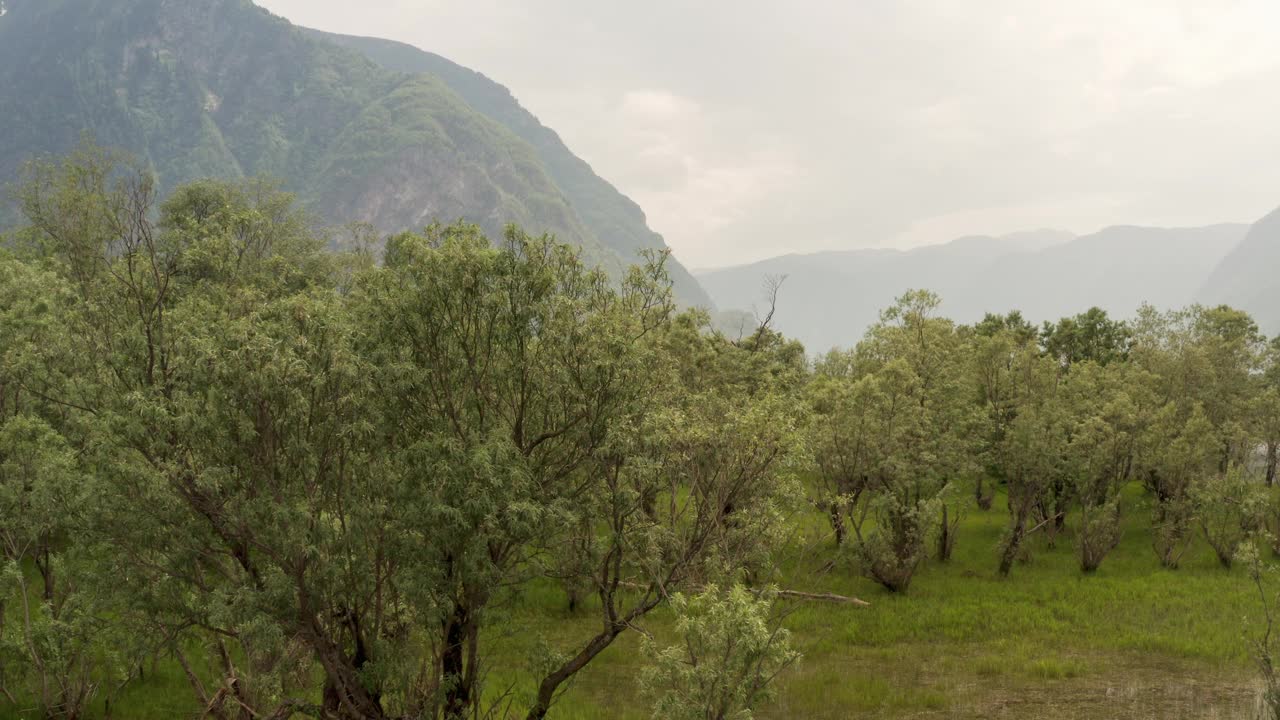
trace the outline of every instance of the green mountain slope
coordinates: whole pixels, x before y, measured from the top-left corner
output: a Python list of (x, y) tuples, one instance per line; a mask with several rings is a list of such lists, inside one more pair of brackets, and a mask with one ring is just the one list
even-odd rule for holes
[[(403, 43), (388, 40), (309, 31), (319, 38), (357, 50), (388, 70), (404, 73), (425, 73), (439, 78), (476, 110), (527, 142), (537, 154), (550, 176), (562, 190), (589, 230), (607, 246), (625, 258), (635, 257), (638, 250), (665, 248), (664, 239), (648, 227), (642, 209), (594, 172), (590, 165), (572, 153), (554, 131), (544, 125), (518, 102), (507, 88), (483, 75), (440, 56)], [(690, 273), (681, 266), (673, 264), (672, 275), (678, 294), (697, 304), (710, 305), (710, 300)]]
[[(328, 223), (364, 221), (387, 233), (412, 228), (434, 220), (473, 220), (494, 236), (510, 221), (536, 232), (546, 231), (583, 248), (585, 257), (614, 271), (635, 260), (635, 248), (661, 245), (633, 239), (634, 227), (614, 230), (596, 218), (615, 214), (620, 195), (606, 209), (592, 209), (590, 194), (567, 192), (536, 146), (467, 98), (441, 76), (385, 68), (359, 52), (319, 38), (244, 0), (8, 0), (0, 24), (0, 114), (7, 128), (0, 135), (0, 178), (13, 179), (24, 161), (35, 156), (68, 152), (88, 130), (99, 144), (122, 147), (145, 159), (166, 189), (197, 178), (263, 175), (278, 178)], [(684, 302), (706, 303), (706, 297), (691, 279), (677, 288)]]

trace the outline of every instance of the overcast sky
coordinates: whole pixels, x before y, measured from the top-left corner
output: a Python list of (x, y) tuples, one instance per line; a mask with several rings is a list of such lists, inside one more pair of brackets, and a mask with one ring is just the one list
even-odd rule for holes
[(685, 263), (696, 268), (736, 264), (788, 252), (941, 242), (958, 236), (1050, 227), (1085, 233), (1113, 223), (1179, 225), (1254, 220), (1280, 204), (1280, 3), (1275, 0), (653, 0), (258, 0), (259, 4), (297, 23), (332, 31), (394, 38), (449, 57), (502, 83), (596, 171), (638, 202)]

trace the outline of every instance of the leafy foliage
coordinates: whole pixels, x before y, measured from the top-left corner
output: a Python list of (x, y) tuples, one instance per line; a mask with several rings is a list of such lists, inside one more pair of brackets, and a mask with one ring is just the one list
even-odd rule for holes
[(671, 599), (676, 618), (676, 630), (684, 642), (668, 647), (661, 647), (650, 639), (644, 646), (651, 663), (642, 674), (641, 683), (645, 693), (653, 698), (653, 717), (677, 720), (750, 720), (756, 707), (769, 697), (769, 686), (778, 674), (797, 661), (800, 655), (790, 648), (789, 633), (769, 621), (773, 598), (766, 592), (759, 599), (739, 585), (725, 592), (712, 585), (691, 599), (679, 594)]

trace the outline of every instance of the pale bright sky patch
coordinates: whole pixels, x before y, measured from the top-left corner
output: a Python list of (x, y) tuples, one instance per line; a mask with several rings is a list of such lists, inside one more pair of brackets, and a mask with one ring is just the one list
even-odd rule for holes
[(499, 81), (601, 174), (637, 201), (684, 262), (701, 267), (737, 264), (787, 252), (940, 242), (963, 235), (1052, 227), (1083, 233), (1111, 224), (1202, 224), (1252, 221), (1280, 204), (1280, 134), (1274, 130), (1280, 100), (1280, 3), (1270, 0), (860, 0), (856, 2), (745, 0), (602, 2), (598, 0), (364, 0), (261, 0), (260, 4), (300, 24), (328, 30), (393, 38), (443, 55)]

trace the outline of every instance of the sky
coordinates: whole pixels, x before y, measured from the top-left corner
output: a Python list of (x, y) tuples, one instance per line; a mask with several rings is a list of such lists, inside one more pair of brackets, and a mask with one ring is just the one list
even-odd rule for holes
[(299, 24), (331, 31), (392, 38), (435, 52), (502, 83), (600, 174), (641, 205), (682, 261), (694, 268), (730, 266), (781, 254), (878, 246), (909, 247), (966, 236), (1052, 227), (1084, 234), (1112, 224), (1179, 226), (1254, 221), (1280, 204), (1280, 1), (1246, 0), (691, 0), (257, 0), (260, 5)]

